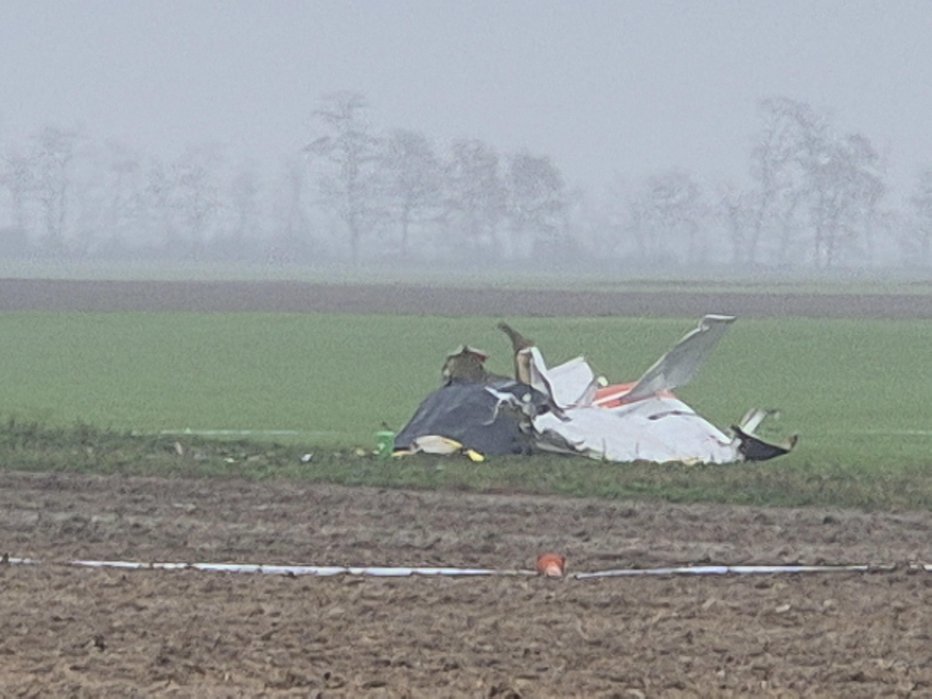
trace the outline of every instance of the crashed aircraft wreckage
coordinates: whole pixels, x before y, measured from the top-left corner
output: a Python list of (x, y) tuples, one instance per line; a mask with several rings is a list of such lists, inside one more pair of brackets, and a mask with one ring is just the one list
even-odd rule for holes
[(750, 410), (727, 434), (703, 418), (671, 392), (690, 382), (735, 318), (731, 316), (706, 315), (699, 324), (647, 370), (637, 382), (611, 385), (600, 379), (582, 356), (552, 368), (547, 366), (538, 346), (503, 322), (498, 325), (511, 339), (514, 352), (515, 379), (489, 373), (485, 367), (487, 353), (466, 345), (447, 357), (442, 370), (443, 385), (422, 402), (411, 419), (395, 438), (395, 454), (465, 452), (477, 461), (487, 455), (528, 454), (544, 452), (584, 455), (594, 459), (621, 462), (727, 463), (765, 460), (788, 453), (796, 444), (795, 436), (781, 443), (767, 442), (754, 432), (770, 411)]

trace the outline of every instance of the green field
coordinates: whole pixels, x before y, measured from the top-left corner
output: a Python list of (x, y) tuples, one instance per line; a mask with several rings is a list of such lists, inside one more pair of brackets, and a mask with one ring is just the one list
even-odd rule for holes
[[(0, 416), (54, 428), (83, 424), (106, 430), (141, 433), (238, 434), (253, 439), (283, 441), (294, 451), (371, 449), (374, 433), (383, 422), (398, 429), (437, 382), (443, 355), (463, 342), (491, 351), (490, 369), (506, 374), (510, 368), (510, 347), (492, 318), (448, 318), (267, 314), (79, 314), (27, 313), (0, 315), (4, 360), (0, 365)], [(932, 466), (932, 323), (919, 321), (738, 320), (693, 383), (679, 394), (714, 423), (726, 428), (751, 406), (781, 409), (782, 419), (770, 428), (777, 434), (798, 432), (802, 437), (796, 454), (754, 468), (769, 470), (767, 477), (798, 473), (844, 480), (863, 478), (887, 488), (918, 488), (920, 507), (929, 495)], [(696, 323), (696, 319), (508, 319), (537, 342), (551, 364), (582, 354), (611, 381), (632, 380)], [(630, 482), (622, 492), (612, 492), (612, 470), (592, 469), (589, 478), (609, 480), (591, 488), (577, 482), (580, 460), (564, 460), (551, 468), (559, 483), (549, 490), (618, 495), (633, 492)], [(521, 478), (534, 478), (520, 466), (494, 473), (494, 463), (479, 468), (458, 487), (521, 488)], [(639, 487), (648, 494), (671, 495), (679, 486), (646, 484)], [(359, 476), (340, 475), (339, 463), (329, 465), (332, 480), (359, 481)], [(720, 499), (724, 496), (707, 490), (684, 497)], [(461, 479), (458, 465), (441, 479)], [(706, 488), (726, 479), (707, 478)], [(780, 485), (765, 486), (778, 494)]]

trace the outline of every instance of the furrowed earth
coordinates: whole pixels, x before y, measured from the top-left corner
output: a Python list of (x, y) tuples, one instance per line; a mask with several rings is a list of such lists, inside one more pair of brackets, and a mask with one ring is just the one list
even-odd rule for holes
[[(724, 696), (932, 696), (932, 574), (916, 571), (907, 563), (932, 561), (932, 512), (866, 513), (832, 509), (783, 509), (350, 488), (271, 480), (171, 479), (0, 471), (0, 553), (38, 560), (29, 566), (0, 561), (0, 696), (372, 696), (583, 697)], [(206, 284), (140, 283), (42, 283), (2, 280), (0, 309), (117, 310), (275, 310), (275, 297), (285, 310), (391, 310), (384, 289), (241, 283), (218, 291)], [(397, 578), (280, 576), (161, 570), (98, 570), (67, 565), (72, 559), (334, 565), (451, 566), (530, 570), (538, 553), (553, 550), (568, 556), (568, 577)], [(572, 572), (686, 564), (850, 563), (898, 564), (892, 572), (789, 575), (572, 579)], [(555, 293), (539, 314), (630, 312), (646, 315), (696, 315), (695, 296), (667, 294), (624, 312), (624, 296)], [(901, 317), (929, 317), (925, 299), (854, 297), (808, 300), (809, 315), (844, 318), (887, 313)], [(462, 293), (434, 289), (398, 292), (398, 311), (442, 314), (478, 313), (476, 304), (462, 307)], [(531, 314), (519, 304), (521, 292), (480, 293), (483, 314)], [(748, 301), (737, 296), (715, 309), (739, 313)], [(769, 315), (787, 314), (787, 299), (775, 296)]]

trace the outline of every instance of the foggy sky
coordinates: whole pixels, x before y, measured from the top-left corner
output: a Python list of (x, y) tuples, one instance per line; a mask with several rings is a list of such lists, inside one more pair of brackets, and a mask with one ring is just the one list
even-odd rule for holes
[(361, 91), (369, 100), (374, 126), (417, 128), (443, 145), (453, 138), (479, 137), (504, 152), (522, 149), (551, 156), (571, 182), (598, 195), (616, 174), (630, 180), (679, 166), (711, 183), (744, 181), (761, 97), (786, 96), (831, 113), (838, 129), (866, 134), (886, 159), (891, 187), (908, 190), (919, 167), (932, 165), (932, 1), (711, 0), (690, 2), (579, 0), (446, 0), (279, 1), (3, 0), (0, 4), (0, 145), (27, 138), (43, 125), (78, 126), (93, 138), (118, 140), (154, 155), (173, 157), (187, 144), (210, 142), (226, 145), (230, 154), (277, 159), (311, 140), (311, 114), (325, 93), (341, 90)]

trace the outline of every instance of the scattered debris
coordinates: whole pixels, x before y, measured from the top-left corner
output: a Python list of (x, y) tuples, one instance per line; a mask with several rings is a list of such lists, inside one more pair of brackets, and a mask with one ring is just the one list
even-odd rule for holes
[(549, 452), (585, 455), (594, 459), (621, 462), (634, 461), (696, 463), (724, 463), (765, 460), (788, 453), (796, 446), (796, 435), (776, 444), (763, 439), (755, 432), (765, 418), (775, 416), (776, 411), (752, 409), (725, 434), (673, 394), (674, 390), (690, 383), (736, 317), (709, 314), (635, 382), (608, 385), (581, 356), (554, 367), (548, 367), (537, 345), (504, 322), (497, 325), (510, 339), (514, 353), (515, 379), (490, 374), (483, 365), (489, 354), (465, 344), (446, 357), (441, 373), (443, 386), (426, 397), (406, 426), (394, 438), (395, 456), (420, 452), (495, 455)]

